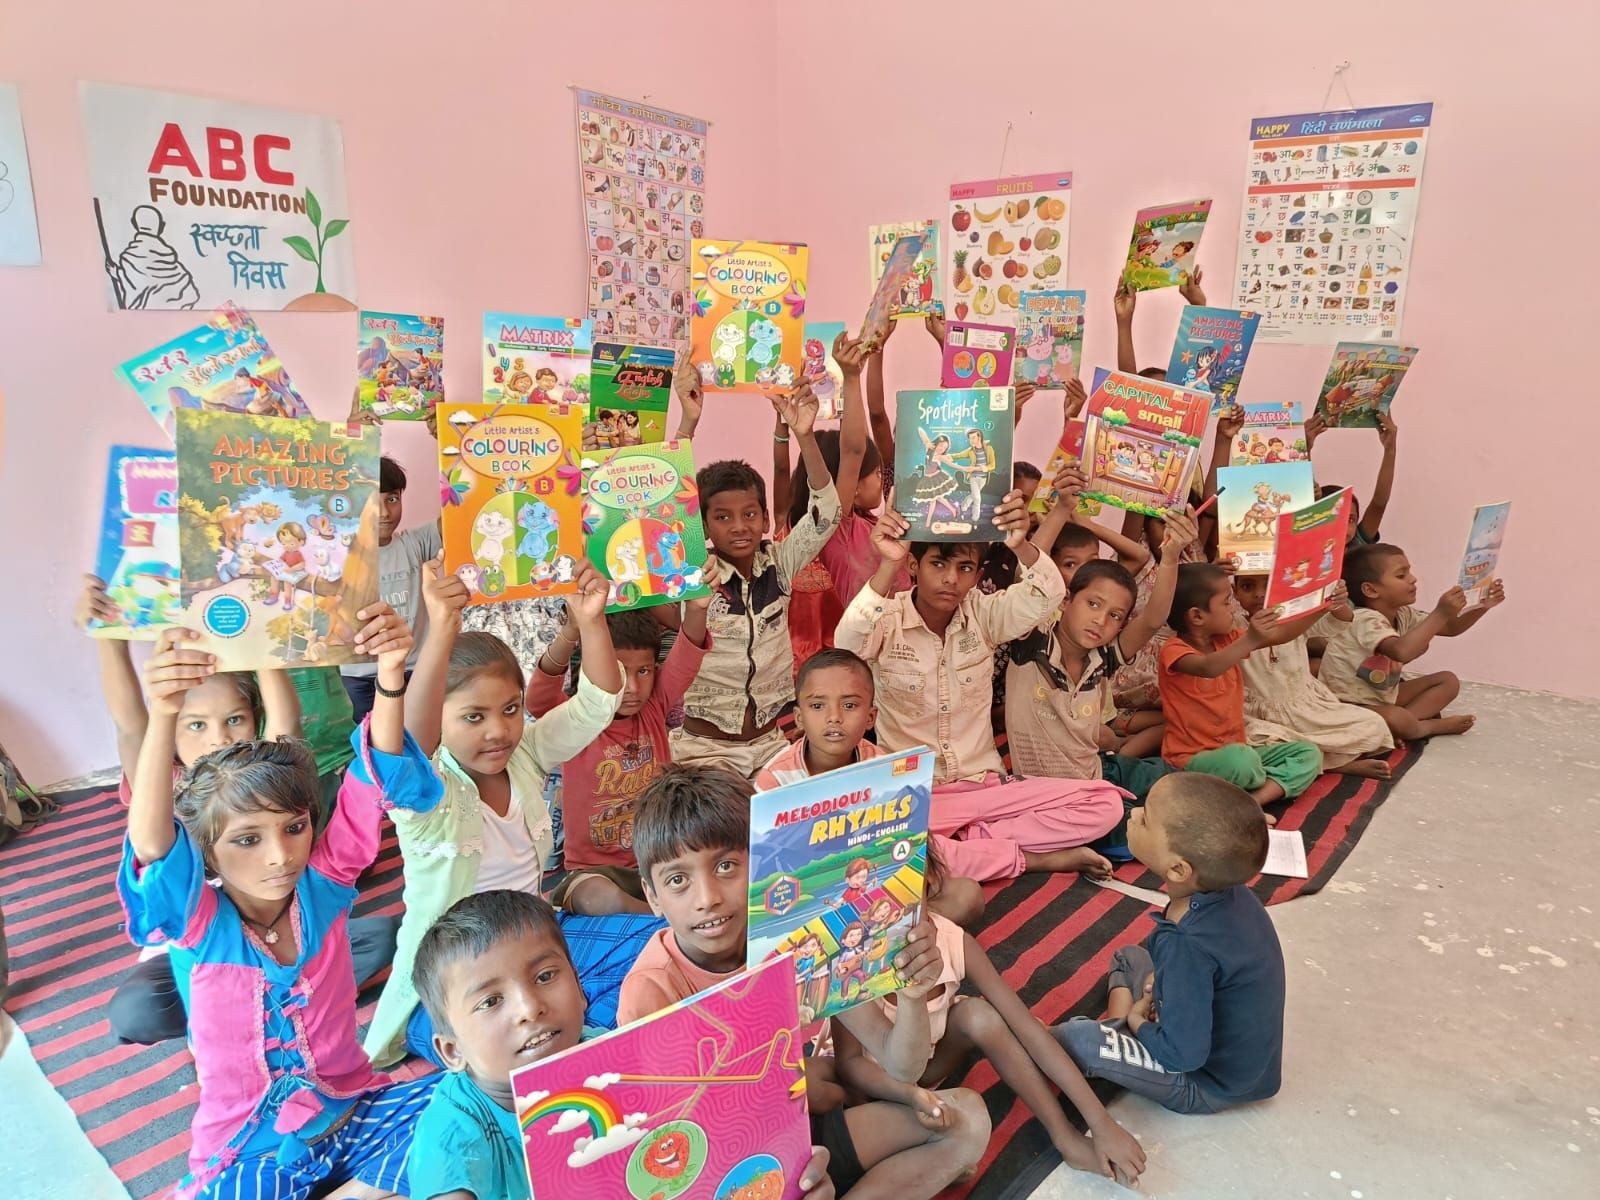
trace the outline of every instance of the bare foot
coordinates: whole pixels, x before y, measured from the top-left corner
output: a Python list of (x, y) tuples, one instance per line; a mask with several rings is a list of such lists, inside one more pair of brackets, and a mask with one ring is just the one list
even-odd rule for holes
[(1440, 717), (1428, 722), (1422, 722), (1429, 736), (1458, 735), (1469, 731), (1475, 724), (1475, 715), (1466, 714), (1446, 717)]
[(1337, 768), (1333, 768), (1334, 773), (1358, 777), (1385, 780), (1391, 778), (1391, 767), (1385, 759), (1370, 758), (1358, 760)]
[(1061, 850), (1046, 852), (1025, 852), (1025, 870), (1032, 871), (1068, 873), (1076, 872), (1098, 879), (1111, 878), (1113, 865), (1103, 856), (1087, 847), (1074, 847)]
[(1268, 826), (1273, 828), (1278, 822), (1278, 818), (1271, 814), (1263, 810), (1263, 816)]

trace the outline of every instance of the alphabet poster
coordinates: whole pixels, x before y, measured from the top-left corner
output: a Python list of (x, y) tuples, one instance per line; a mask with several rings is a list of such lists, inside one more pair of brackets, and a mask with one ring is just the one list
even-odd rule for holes
[(80, 84), (93, 205), (110, 309), (217, 309), (230, 300), (256, 310), (349, 310), (354, 307), (356, 284), (340, 125), (329, 118), (187, 95), (95, 83)]
[(1410, 261), (1432, 105), (1422, 104), (1254, 119), (1253, 123), (1232, 307), (1263, 313), (1259, 336), (1265, 343), (1332, 344), (1340, 341), (1397, 342), (1410, 275)]
[(704, 237), (705, 169), (708, 125), (707, 121), (577, 87), (576, 96), (581, 191), (588, 252), (588, 308), (596, 340), (678, 348), (688, 336), (688, 269), (690, 241)]
[(25, 139), (21, 117), (18, 90), (14, 84), (0, 84), (0, 266), (36, 265), (42, 262)]

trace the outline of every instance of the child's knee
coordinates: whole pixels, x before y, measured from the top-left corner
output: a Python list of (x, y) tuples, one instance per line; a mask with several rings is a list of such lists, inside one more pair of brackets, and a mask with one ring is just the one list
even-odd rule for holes
[(1090, 840), (1101, 837), (1117, 827), (1124, 815), (1124, 806), (1121, 793), (1116, 787), (1108, 784), (1096, 790), (1092, 796), (1082, 801), (1085, 824), (1092, 827), (1094, 832)]
[(962, 876), (947, 876), (938, 895), (929, 902), (932, 909), (946, 919), (963, 928), (969, 928), (977, 923), (986, 908), (981, 886), (975, 880)]
[(1004, 1021), (989, 1002), (981, 997), (967, 997), (952, 1006), (947, 1022), (964, 1034), (973, 1042), (982, 1046), (991, 1039), (1009, 1031)]
[(1434, 686), (1448, 691), (1448, 695), (1452, 699), (1460, 693), (1460, 681), (1457, 675), (1449, 671), (1441, 671), (1431, 676)]
[(945, 1138), (960, 1151), (959, 1178), (967, 1178), (976, 1168), (988, 1146), (991, 1134), (991, 1120), (986, 1106), (978, 1093), (965, 1087), (939, 1092), (942, 1100), (950, 1106), (953, 1116), (950, 1128), (946, 1131)]

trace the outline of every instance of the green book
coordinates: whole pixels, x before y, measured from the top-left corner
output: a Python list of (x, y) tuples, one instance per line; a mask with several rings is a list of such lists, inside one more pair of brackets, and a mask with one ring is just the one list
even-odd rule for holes
[(691, 443), (687, 439), (586, 453), (583, 460), (584, 478), (583, 524), (588, 559), (612, 582), (608, 611), (622, 611), (694, 599), (711, 594), (704, 580), (706, 548), (701, 522)]
[(671, 349), (597, 342), (592, 351), (590, 415), (584, 429), (586, 449), (600, 450), (664, 442), (668, 404), (671, 394), (674, 359)]

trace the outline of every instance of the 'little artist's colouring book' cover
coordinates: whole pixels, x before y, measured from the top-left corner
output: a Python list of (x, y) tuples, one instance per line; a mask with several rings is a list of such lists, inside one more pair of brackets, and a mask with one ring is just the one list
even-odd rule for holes
[(864, 761), (756, 795), (751, 801), (750, 886), (747, 962), (753, 966), (776, 954), (793, 953), (801, 1023), (827, 1017), (900, 987), (893, 963), (916, 921), (923, 891), (934, 754), (924, 747)]
[(179, 595), (177, 503), (178, 487), (175, 452), (118, 445), (110, 449), (103, 520), (95, 570), (120, 614), (115, 622), (91, 621), (88, 630), (91, 636), (124, 640), (151, 640), (178, 617)]
[(1217, 473), (1218, 560), (1230, 562), (1240, 574), (1262, 574), (1272, 569), (1279, 514), (1304, 507), (1316, 499), (1311, 462), (1299, 462), (1220, 467)]
[(1316, 412), (1322, 416), (1328, 428), (1376, 428), (1378, 413), (1387, 414), (1403, 379), (1418, 351), (1413, 347), (1401, 347), (1372, 343), (1340, 342), (1336, 347), (1316, 405)]
[(180, 409), (177, 414), (178, 526), (184, 623), (208, 635), (204, 648), (218, 656), (218, 670), (232, 671), (303, 666), (335, 666), (367, 659), (353, 652), (355, 636), (363, 624), (356, 615), (378, 598), (378, 522), (379, 430), (372, 426)]
[(312, 415), (250, 314), (226, 303), (206, 323), (122, 364), (119, 370), (168, 437), (175, 437), (174, 411), (185, 410), (301, 418)]
[(442, 529), (446, 569), (466, 582), (472, 604), (543, 597), (574, 592), (578, 560), (583, 552), (581, 522), (581, 410), (564, 404), (446, 404), (439, 407), (437, 424), (441, 475)]
[(589, 319), (523, 315), (501, 312), (483, 313), (483, 402), (488, 404), (525, 402), (582, 406), (589, 404), (592, 324)]
[(895, 507), (910, 523), (910, 541), (999, 541), (1005, 536), (992, 522), (995, 510), (1011, 487), (1015, 392), (1011, 388), (978, 388), (902, 391), (896, 397)]
[(1341, 576), (1352, 499), (1350, 490), (1346, 488), (1289, 512), (1280, 513), (1276, 519), (1275, 546), (1265, 601), (1266, 607), (1278, 609), (1282, 621), (1308, 614), (1325, 606), (1326, 597)]
[(1190, 305), (1183, 309), (1167, 371), (1166, 380), (1194, 390), (1214, 395), (1213, 412), (1219, 411), (1234, 401), (1260, 319), (1259, 313)]
[(684, 440), (591, 453), (584, 456), (584, 501), (582, 511), (587, 557), (612, 582), (608, 611), (621, 611), (695, 599), (711, 593), (703, 578), (706, 555), (691, 442)]
[(794, 387), (804, 368), (803, 347), (808, 248), (801, 244), (696, 240), (692, 240), (690, 266), (692, 296), (690, 357), (706, 391), (749, 392)]
[(1139, 210), (1136, 214), (1124, 275), (1129, 287), (1136, 291), (1187, 285), (1190, 280), (1196, 259), (1195, 255), (1212, 203), (1209, 198)]
[(1010, 386), (1017, 331), (1011, 327), (952, 321), (946, 327), (942, 366), (942, 385), (948, 388), (988, 387), (993, 388)]
[(920, 250), (913, 262), (908, 276), (902, 276), (897, 292), (890, 300), (889, 313), (892, 319), (921, 319), (929, 314), (942, 315), (944, 309), (940, 293), (938, 274), (939, 251), (938, 238), (939, 221), (932, 218), (922, 221), (869, 225), (870, 281), (875, 293), (891, 258), (894, 245), (902, 238), (917, 236), (923, 237)]
[(1511, 505), (1509, 501), (1478, 506), (1475, 510), (1466, 550), (1462, 560), (1458, 582), (1467, 594), (1467, 610), (1481, 605), (1488, 586), (1495, 576)]
[(833, 354), (834, 344), (845, 329), (844, 322), (827, 322), (806, 320), (805, 327), (803, 378), (809, 383), (818, 402), (817, 420), (838, 420), (842, 414), (843, 373)]
[(1088, 481), (1083, 497), (1154, 517), (1185, 503), (1210, 411), (1211, 397), (1171, 383), (1097, 368), (1086, 409), (1084, 472)]
[(533, 1195), (537, 1197), (657, 1200), (799, 1200), (799, 1179), (812, 1154), (804, 1065), (791, 959), (783, 957), (752, 968), (638, 1022), (513, 1071), (510, 1079)]
[(1069, 379), (1077, 377), (1081, 366), (1085, 321), (1086, 291), (1055, 289), (1022, 292), (1017, 327), (1017, 356), (1014, 369), (1018, 380), (1032, 382), (1039, 390), (1063, 390)]
[(444, 325), (443, 317), (361, 311), (357, 352), (358, 402), (361, 409), (385, 419), (423, 421), (442, 396)]
[(588, 423), (584, 426), (584, 449), (602, 450), (664, 441), (669, 399), (672, 392), (673, 352), (667, 348), (596, 342), (593, 349), (591, 377), (591, 403)]

